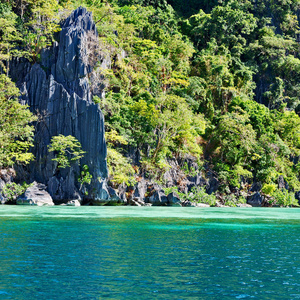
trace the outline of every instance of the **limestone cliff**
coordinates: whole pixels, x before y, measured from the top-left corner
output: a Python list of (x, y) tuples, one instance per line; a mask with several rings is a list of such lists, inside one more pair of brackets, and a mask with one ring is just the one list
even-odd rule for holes
[[(93, 177), (91, 185), (87, 189), (88, 194), (87, 198), (104, 200), (109, 197), (104, 183), (107, 176), (106, 153), (106, 145), (104, 135), (104, 117), (98, 105), (93, 103), (91, 87), (89, 81), (96, 61), (100, 61), (103, 67), (109, 67), (109, 63), (99, 54), (96, 43), (98, 36), (91, 14), (81, 7), (76, 10), (63, 22), (58, 41), (50, 48), (42, 52), (40, 62), (33, 65), (19, 62), (13, 67), (12, 76), (17, 82), (22, 94), (22, 102), (29, 105), (31, 111), (39, 115), (39, 120), (36, 125), (36, 129), (33, 152), (36, 159), (29, 167), (30, 181), (36, 181), (46, 184), (49, 192), (56, 202), (72, 199), (79, 199), (84, 196), (79, 190), (78, 177), (80, 173), (80, 167), (76, 165), (64, 170), (57, 170), (57, 163), (52, 160), (53, 154), (48, 152), (48, 146), (52, 137), (60, 134), (73, 136), (77, 138), (86, 154), (81, 161), (81, 165), (87, 164), (90, 172)], [(97, 92), (98, 96), (103, 95), (103, 85), (99, 82)]]

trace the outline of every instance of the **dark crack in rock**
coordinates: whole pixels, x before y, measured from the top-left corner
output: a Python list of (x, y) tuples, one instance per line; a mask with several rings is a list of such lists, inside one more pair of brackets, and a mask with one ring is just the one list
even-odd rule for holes
[[(22, 94), (21, 100), (23, 104), (28, 104), (31, 110), (39, 115), (39, 120), (36, 126), (35, 140), (33, 152), (36, 158), (29, 168), (30, 180), (47, 184), (49, 192), (56, 203), (67, 202), (67, 200), (80, 200), (85, 197), (89, 200), (108, 200), (102, 198), (105, 191), (107, 173), (106, 154), (106, 145), (104, 135), (104, 117), (98, 105), (92, 102), (92, 95), (89, 77), (92, 73), (95, 61), (100, 59), (103, 67), (109, 67), (109, 62), (97, 52), (96, 44), (98, 37), (97, 31), (91, 15), (85, 8), (80, 7), (71, 14), (63, 23), (58, 42), (50, 48), (44, 50), (41, 55), (41, 62), (32, 66), (23, 60), (16, 62), (11, 75), (17, 82)], [(80, 167), (74, 164), (69, 169), (57, 170), (57, 163), (53, 160), (53, 154), (48, 152), (48, 146), (52, 137), (61, 134), (66, 136), (71, 135), (77, 138), (86, 154), (81, 161), (81, 165), (88, 165), (89, 171), (93, 177), (91, 184), (87, 188), (88, 195), (83, 196), (79, 189), (78, 177), (80, 173)], [(98, 95), (103, 96), (103, 89)], [(88, 43), (94, 42), (92, 46)]]

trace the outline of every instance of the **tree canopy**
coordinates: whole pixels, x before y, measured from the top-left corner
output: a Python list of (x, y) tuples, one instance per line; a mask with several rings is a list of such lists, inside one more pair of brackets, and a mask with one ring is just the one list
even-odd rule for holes
[(34, 158), (32, 154), (28, 152), (29, 147), (32, 146), (34, 128), (29, 123), (35, 121), (36, 117), (32, 115), (26, 106), (20, 104), (18, 101), (19, 92), (14, 83), (5, 75), (1, 73), (0, 78), (0, 167), (12, 166), (15, 162), (23, 163), (27, 163)]
[[(299, 0), (284, 1), (280, 0), (254, 1), (245, 0), (207, 1), (189, 1), (189, 6), (178, 0), (119, 0), (99, 1), (95, 0), (45, 1), (22, 0), (1, 2), (0, 59), (2, 73), (8, 74), (10, 59), (15, 56), (25, 56), (34, 62), (39, 60), (40, 49), (50, 46), (59, 28), (59, 22), (74, 8), (82, 4), (91, 10), (99, 33), (99, 49), (112, 60), (112, 68), (108, 70), (95, 63), (95, 73), (101, 80), (105, 80), (106, 98), (94, 91), (93, 98), (105, 115), (111, 179), (117, 182), (130, 182), (141, 169), (158, 180), (163, 180), (161, 174), (170, 167), (170, 159), (181, 161), (187, 157), (195, 159), (200, 169), (205, 163), (206, 169), (215, 172), (221, 181), (220, 192), (224, 192), (225, 185), (230, 188), (241, 187), (241, 177), (246, 182), (260, 181), (269, 186), (276, 183), (281, 174), (293, 191), (300, 190), (298, 157), (300, 153), (299, 127), (300, 97)], [(4, 110), (7, 115), (18, 110), (18, 124), (28, 129), (19, 134), (17, 126), (9, 123), (6, 115), (1, 118), (2, 141), (11, 141), (10, 147), (1, 147), (2, 165), (9, 164), (14, 160), (26, 161), (16, 149), (28, 149), (32, 134), (31, 127), (21, 120), (33, 121), (33, 117), (15, 101), (17, 92), (12, 83), (7, 77), (1, 74), (1, 105), (10, 109)], [(133, 149), (138, 155), (138, 162), (130, 161), (128, 153)], [(6, 162), (3, 157), (11, 153)]]

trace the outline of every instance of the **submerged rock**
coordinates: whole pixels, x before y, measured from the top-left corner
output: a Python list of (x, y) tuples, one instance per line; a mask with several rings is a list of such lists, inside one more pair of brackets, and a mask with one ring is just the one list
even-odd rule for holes
[(69, 201), (68, 201), (66, 205), (69, 206), (77, 206), (75, 207), (81, 206), (80, 202), (77, 200), (71, 200)]
[(192, 207), (193, 205), (191, 201), (187, 200), (186, 200), (182, 202), (182, 206), (185, 207)]
[(46, 186), (43, 184), (35, 182), (33, 182), (32, 186), (28, 187), (24, 193), (24, 194), (20, 196), (17, 200), (17, 205), (28, 205), (47, 206), (53, 206), (54, 204), (52, 198), (48, 192), (46, 190)]
[(237, 207), (248, 208), (253, 207), (249, 204), (245, 203), (239, 203), (238, 202)]

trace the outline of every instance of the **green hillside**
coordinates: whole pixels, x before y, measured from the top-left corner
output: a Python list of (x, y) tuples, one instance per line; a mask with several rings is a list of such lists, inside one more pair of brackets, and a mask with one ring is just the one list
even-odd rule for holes
[[(271, 204), (287, 205), (296, 204), (294, 193), (300, 190), (299, 174), (300, 136), (300, 73), (299, 22), (300, 0), (267, 0), (191, 1), (169, 0), (71, 1), (42, 0), (2, 1), (0, 5), (0, 60), (2, 72), (0, 86), (6, 86), (0, 92), (0, 108), (5, 107), (8, 99), (16, 99), (16, 92), (8, 79), (11, 59), (24, 56), (33, 63), (39, 61), (41, 49), (50, 46), (56, 38), (60, 22), (75, 8), (81, 5), (92, 11), (99, 35), (99, 44), (94, 54), (111, 59), (111, 69), (102, 69), (99, 62), (95, 64), (99, 78), (105, 78), (106, 95), (103, 99), (95, 90), (93, 99), (101, 108), (105, 117), (108, 152), (109, 180), (114, 187), (122, 183), (133, 186), (141, 177), (150, 178), (165, 186), (164, 174), (175, 160), (184, 177), (201, 171), (204, 177), (214, 174), (219, 182), (217, 193), (223, 201), (233, 205), (244, 200), (244, 196), (254, 182), (261, 182), (262, 192)], [(29, 128), (24, 136), (13, 134), (9, 148), (1, 146), (6, 137), (13, 129), (9, 126), (2, 126), (10, 120), (0, 111), (0, 166), (4, 168), (15, 162), (27, 162), (31, 157), (25, 154), (30, 144), (31, 132)], [(34, 118), (21, 111), (17, 119), (23, 127), (24, 116), (31, 122)], [(278, 188), (279, 177), (284, 179), (286, 190)], [(180, 181), (184, 178), (178, 178), (178, 188), (182, 193)], [(8, 149), (13, 154), (6, 158)]]

